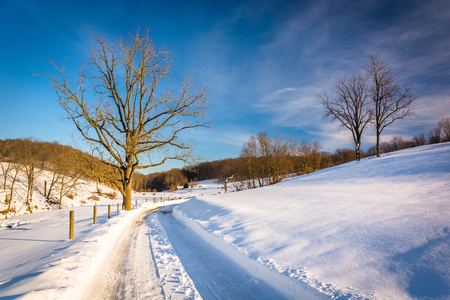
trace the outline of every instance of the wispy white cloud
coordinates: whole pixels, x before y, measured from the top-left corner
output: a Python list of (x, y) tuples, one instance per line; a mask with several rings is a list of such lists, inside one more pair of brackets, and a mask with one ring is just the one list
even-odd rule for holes
[(299, 128), (303, 126), (309, 126), (320, 121), (321, 116), (320, 107), (318, 104), (317, 95), (318, 90), (313, 87), (296, 88), (288, 87), (276, 91), (258, 100), (254, 105), (255, 109), (270, 115), (270, 122), (274, 125), (286, 127), (290, 127)]
[(196, 132), (194, 139), (198, 142), (198, 141), (212, 143), (220, 145), (235, 146), (240, 147), (250, 138), (251, 134), (238, 129), (239, 128), (221, 128), (217, 129), (208, 131), (200, 131)]

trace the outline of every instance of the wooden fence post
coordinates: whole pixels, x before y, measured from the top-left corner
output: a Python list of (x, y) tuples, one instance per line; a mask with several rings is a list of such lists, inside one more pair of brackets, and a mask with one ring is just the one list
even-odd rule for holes
[(109, 203), (108, 208), (108, 218), (112, 217), (111, 216), (111, 206)]
[(118, 214), (120, 210), (119, 203), (117, 203), (117, 212)]
[(72, 209), (70, 212), (70, 218), (69, 235), (69, 239), (74, 239), (74, 212)]
[(95, 204), (93, 207), (93, 224), (96, 224), (97, 211), (97, 207)]

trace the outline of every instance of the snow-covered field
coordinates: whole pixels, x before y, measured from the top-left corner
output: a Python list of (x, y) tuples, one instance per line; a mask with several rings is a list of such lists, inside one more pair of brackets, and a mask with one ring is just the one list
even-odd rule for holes
[[(214, 236), (219, 248), (225, 249), (225, 244), (231, 245), (235, 251), (229, 250), (229, 254), (238, 258), (238, 253), (279, 273), (283, 277), (295, 278), (299, 285), (306, 284), (334, 298), (360, 298), (401, 299), (415, 298), (450, 299), (450, 143), (415, 148), (387, 154), (378, 159), (372, 158), (335, 167), (259, 189), (210, 197), (198, 197), (178, 206), (175, 212), (187, 225), (200, 232)], [(281, 278), (267, 277), (274, 282)]]
[[(0, 227), (0, 299), (88, 299), (95, 293), (100, 300), (107, 293), (116, 293), (117, 297), (127, 299), (194, 299), (219, 294), (204, 292), (231, 281), (243, 281), (236, 273), (237, 267), (245, 271), (245, 278), (259, 286), (266, 286), (287, 298), (298, 299), (320, 298), (345, 299), (450, 299), (450, 143), (415, 148), (388, 154), (379, 159), (372, 158), (350, 163), (285, 181), (276, 185), (247, 191), (224, 194), (220, 184), (210, 181), (199, 183), (200, 187), (169, 193), (139, 193), (133, 195), (133, 205), (137, 200), (137, 207), (130, 212), (112, 210), (112, 218), (108, 219), (106, 202), (98, 207), (98, 224), (92, 224), (92, 205), (18, 216), (0, 221), (0, 225), (17, 224), (14, 228)], [(235, 265), (226, 279), (215, 278), (202, 276), (201, 262), (188, 255), (185, 240), (201, 242), (199, 238), (215, 249), (203, 246), (195, 250), (218, 261), (221, 254)], [(152, 214), (145, 217), (147, 210), (168, 204), (178, 204), (170, 215)], [(75, 210), (75, 240), (68, 240), (69, 209)], [(182, 200), (160, 203), (161, 199), (189, 196), (195, 196), (189, 201)], [(218, 263), (216, 267), (231, 267), (229, 262)], [(181, 226), (187, 229), (180, 236)]]

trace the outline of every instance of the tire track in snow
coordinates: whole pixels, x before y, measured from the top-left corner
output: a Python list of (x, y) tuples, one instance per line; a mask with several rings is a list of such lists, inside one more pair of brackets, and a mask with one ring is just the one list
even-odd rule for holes
[(169, 240), (164, 229), (158, 221), (157, 218), (157, 214), (151, 214), (147, 220), (148, 230), (154, 261), (157, 268), (161, 287), (163, 289), (164, 299), (181, 299), (185, 300), (189, 299), (194, 300), (202, 299), (193, 282), (186, 271), (181, 261)]
[(153, 256), (148, 235), (147, 219), (149, 214), (142, 216), (134, 225), (132, 233), (130, 237), (130, 242), (124, 266), (125, 268), (125, 272), (124, 281), (121, 287), (121, 299), (164, 299), (163, 292), (161, 287), (158, 273)]
[(205, 241), (193, 231), (174, 218), (171, 213), (163, 214), (156, 214), (159, 222), (166, 232), (172, 245), (201, 296), (206, 299), (285, 299), (285, 297), (262, 281), (255, 278), (226, 256), (221, 252)]
[(137, 216), (133, 222), (133, 226), (123, 233), (113, 249), (112, 249), (95, 276), (94, 280), (82, 298), (87, 300), (96, 299), (164, 299), (157, 274), (151, 251), (147, 234), (147, 228), (145, 220), (149, 213), (157, 209), (148, 210)]

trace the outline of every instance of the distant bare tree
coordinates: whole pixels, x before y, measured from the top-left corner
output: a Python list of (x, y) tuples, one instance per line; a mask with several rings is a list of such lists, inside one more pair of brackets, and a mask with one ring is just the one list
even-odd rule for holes
[(3, 189), (6, 190), (7, 186), (6, 187), (8, 175), (12, 168), (12, 164), (8, 163), (9, 159), (8, 155), (10, 154), (9, 152), (10, 144), (8, 140), (5, 140), (0, 147), (0, 162), (1, 174), (3, 177)]
[(394, 136), (391, 140), (389, 144), (390, 149), (391, 153), (393, 151), (401, 150), (406, 148), (406, 144), (402, 137), (400, 136)]
[(443, 118), (439, 121), (435, 127), (431, 129), (428, 135), (428, 142), (431, 144), (437, 143), (446, 142), (450, 141), (450, 119), (448, 116), (447, 118)]
[(79, 162), (87, 158), (81, 157), (81, 152), (77, 151), (72, 148), (70, 148), (64, 152), (54, 151), (53, 155), (48, 162), (48, 168), (51, 172), (52, 176), (49, 182), (45, 197), (46, 197), (48, 201), (51, 199), (53, 191), (57, 196), (59, 205), (59, 209), (62, 209), (62, 199), (75, 188), (83, 173), (82, 169), (84, 165)]
[(320, 151), (322, 147), (319, 142), (315, 141), (311, 141), (301, 140), (298, 150), (298, 154), (301, 158), (301, 169), (303, 172), (310, 173), (316, 169), (320, 169), (320, 162), (321, 158)]
[(60, 175), (57, 188), (58, 192), (58, 196), (59, 208), (61, 211), (62, 207), (62, 201), (64, 196), (65, 196), (75, 189), (81, 177), (81, 172), (74, 172), (72, 168), (67, 168), (63, 171), (59, 173), (62, 175)]
[(416, 146), (420, 146), (425, 145), (427, 141), (426, 140), (425, 136), (423, 133), (418, 135), (413, 136), (413, 141), (415, 145)]
[(192, 162), (192, 149), (183, 135), (188, 129), (210, 126), (204, 118), (209, 101), (205, 88), (192, 92), (193, 85), (190, 78), (181, 84), (181, 91), (178, 95), (171, 91), (162, 91), (160, 83), (168, 76), (171, 62), (169, 52), (157, 50), (148, 33), (144, 34), (138, 31), (128, 39), (121, 39), (112, 44), (105, 38), (95, 35), (97, 47), (91, 51), (88, 65), (84, 67), (74, 85), (65, 74), (64, 69), (51, 62), (57, 70), (57, 76), (47, 75), (57, 93), (60, 104), (83, 137), (88, 141), (98, 146), (97, 156), (113, 169), (107, 179), (121, 191), (126, 211), (131, 209), (131, 190), (134, 171), (164, 164), (168, 160), (173, 159)]
[(247, 142), (243, 146), (241, 151), (240, 156), (246, 160), (247, 164), (247, 168), (249, 183), (250, 188), (256, 188), (255, 178), (258, 177), (259, 181), (259, 185), (262, 186), (262, 183), (258, 173), (258, 158), (257, 141), (255, 137), (251, 136)]
[(430, 144), (441, 143), (442, 141), (441, 135), (441, 131), (442, 129), (438, 126), (435, 127), (429, 131), (428, 136), (428, 143)]
[(249, 186), (255, 187), (254, 179), (256, 178), (260, 187), (261, 187), (267, 184), (273, 184), (278, 182), (293, 169), (292, 163), (289, 157), (296, 155), (296, 143), (291, 139), (286, 138), (279, 134), (274, 136), (273, 138), (268, 135), (267, 132), (261, 132), (255, 137), (253, 136), (249, 138), (248, 142), (244, 143), (241, 153), (241, 158), (247, 161), (248, 167), (248, 172)]
[(449, 142), (450, 140), (450, 117), (446, 117), (448, 118), (443, 118), (439, 121), (437, 126), (440, 128), (441, 134), (441, 138), (442, 142)]
[(286, 137), (280, 134), (273, 136), (271, 150), (272, 154), (271, 156), (272, 184), (276, 183), (283, 179), (284, 177), (293, 171), (293, 167), (292, 162), (290, 158), (297, 154), (297, 143), (294, 139)]
[(10, 179), (9, 191), (8, 200), (8, 212), (9, 212), (13, 211), (12, 205), (14, 198), (14, 188), (19, 176), (22, 172), (22, 166), (19, 162), (18, 155), (13, 152), (9, 154), (8, 159), (8, 170), (9, 168), (8, 176)]
[(27, 180), (27, 190), (25, 202), (29, 209), (30, 213), (34, 212), (33, 211), (32, 204), (34, 188), (35, 188), (35, 182), (37, 178), (42, 172), (42, 149), (38, 143), (34, 143), (30, 139), (26, 139), (22, 141), (22, 157), (18, 158), (22, 166), (22, 169), (26, 176)]
[(325, 92), (319, 96), (326, 111), (324, 117), (339, 121), (341, 126), (346, 128), (351, 131), (356, 151), (356, 157), (358, 161), (360, 158), (360, 151), (362, 136), (365, 129), (372, 119), (372, 113), (369, 106), (370, 96), (366, 85), (367, 79), (359, 75), (353, 75), (350, 77), (344, 77), (337, 82), (332, 94), (330, 95)]
[(380, 137), (383, 130), (397, 120), (414, 115), (415, 113), (412, 103), (417, 98), (411, 94), (411, 87), (406, 86), (402, 87), (397, 84), (392, 68), (379, 58), (379, 57), (372, 55), (368, 64), (365, 68), (367, 72), (371, 85), (370, 89), (370, 93), (374, 106), (374, 116), (373, 121), (375, 126), (377, 139), (377, 157), (380, 157)]

